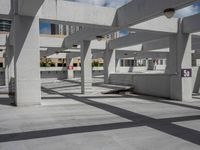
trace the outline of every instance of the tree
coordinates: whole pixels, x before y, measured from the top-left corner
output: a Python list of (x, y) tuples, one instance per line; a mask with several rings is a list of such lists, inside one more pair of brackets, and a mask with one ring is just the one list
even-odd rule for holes
[(100, 65), (99, 61), (94, 60), (92, 63), (92, 67), (99, 67)]
[(40, 61), (40, 66), (43, 67), (55, 67), (55, 63), (54, 62), (53, 63), (51, 59), (47, 58), (42, 58)]

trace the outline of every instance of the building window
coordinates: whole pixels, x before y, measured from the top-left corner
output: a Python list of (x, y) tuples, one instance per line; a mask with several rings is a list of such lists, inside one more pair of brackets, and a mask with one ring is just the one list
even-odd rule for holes
[(77, 63), (73, 63), (73, 67), (77, 67), (79, 65)]
[(120, 61), (120, 66), (123, 67), (124, 65), (124, 60), (122, 58)]
[(160, 65), (163, 65), (163, 60), (160, 60)]
[(62, 63), (58, 63), (57, 66), (59, 67), (63, 67), (63, 64)]

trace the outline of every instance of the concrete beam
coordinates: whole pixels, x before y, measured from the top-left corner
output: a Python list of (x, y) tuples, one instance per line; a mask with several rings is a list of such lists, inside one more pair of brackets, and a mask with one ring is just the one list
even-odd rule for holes
[(12, 7), (11, 0), (1, 0), (0, 3), (1, 8), (0, 11), (0, 18), (3, 19), (11, 19), (12, 17), (13, 12), (12, 11)]
[(126, 50), (131, 51), (141, 51), (143, 49), (143, 45), (141, 44), (137, 45), (131, 46), (119, 48), (115, 49), (118, 51), (128, 51)]
[(47, 48), (45, 49), (41, 48), (40, 51), (40, 55), (41, 57), (48, 56), (46, 57), (53, 55), (57, 57), (55, 58), (59, 58), (60, 54), (63, 55), (64, 54), (79, 53), (80, 55), (80, 49), (71, 49), (67, 50), (54, 48)]
[(115, 40), (110, 41), (109, 45), (109, 49), (115, 49), (125, 47), (136, 45), (143, 43), (152, 41), (166, 37), (170, 35), (171, 34), (165, 33), (155, 33), (151, 34), (153, 33), (147, 33), (139, 32), (137, 33), (129, 34), (128, 36), (122, 37)]
[(198, 1), (198, 0), (156, 0), (134, 0), (123, 6), (117, 10), (117, 21), (116, 26), (121, 27), (127, 27), (143, 22), (152, 18), (154, 18), (163, 15), (163, 11), (168, 8), (173, 8), (177, 9), (182, 8), (191, 4)]
[(120, 48), (115, 49), (118, 51), (131, 51), (129, 52), (134, 51), (149, 51), (154, 50), (158, 51), (164, 49), (169, 48), (169, 37), (165, 38), (159, 39), (152, 41), (146, 42), (142, 44), (131, 46)]
[(93, 59), (104, 58), (104, 52), (101, 52), (97, 53), (93, 53), (92, 56)]
[(187, 17), (183, 19), (183, 32), (186, 33), (190, 33), (199, 32), (200, 30), (200, 14), (197, 14), (189, 17)]
[[(57, 49), (53, 48), (41, 48), (40, 51), (40, 55), (41, 57), (48, 56), (46, 57), (53, 55), (57, 57), (55, 58), (59, 58), (59, 57), (64, 55), (62, 54), (71, 54), (69, 55), (74, 54), (77, 56), (77, 54), (80, 58), (80, 49), (72, 49), (62, 50), (64, 49), (59, 50), (56, 48)], [(93, 56), (98, 56), (98, 54), (101, 58), (102, 55), (100, 54), (104, 53), (105, 49), (99, 50), (101, 49), (92, 49), (92, 52)]]
[(167, 50), (166, 48), (166, 50), (165, 52), (164, 49), (162, 53), (162, 51), (159, 51), (155, 52), (157, 51), (143, 52), (143, 51), (138, 53), (136, 57), (139, 58), (155, 58), (160, 59), (167, 58), (169, 54), (169, 50), (168, 48), (168, 52), (166, 52)]
[[(61, 36), (60, 37), (51, 35), (40, 35), (40, 47), (50, 48), (61, 49), (66, 49), (71, 48), (73, 44), (72, 43), (76, 44), (76, 43), (80, 44), (78, 43), (81, 43), (76, 40), (80, 39), (85, 37), (81, 37), (74, 35), (72, 35), (66, 38)], [(91, 43), (91, 48), (93, 49), (100, 50), (105, 49), (105, 47), (106, 41), (101, 41), (93, 40)], [(77, 39), (75, 38), (76, 36), (77, 38)], [(69, 42), (69, 43), (67, 42), (68, 40)], [(67, 46), (65, 45), (66, 43), (67, 45)], [(78, 42), (74, 42), (75, 41), (76, 41)], [(86, 36), (87, 38), (87, 35)], [(71, 46), (68, 46), (69, 45)]]
[(169, 37), (165, 37), (167, 38), (164, 38), (148, 42), (143, 44), (143, 46), (142, 50), (145, 51), (155, 50), (160, 49), (169, 48)]
[[(120, 48), (115, 49), (118, 50), (123, 50), (138, 51), (142, 51), (140, 50), (146, 51), (158, 49), (168, 48), (169, 46), (169, 37), (164, 38), (160, 39), (158, 39), (141, 44), (137, 45)], [(59, 37), (43, 35), (40, 35), (40, 47), (51, 48), (57, 49), (56, 51), (55, 49), (55, 53), (59, 49), (66, 49), (63, 47), (64, 37)], [(94, 50), (98, 51), (102, 50), (105, 50), (105, 41), (101, 41), (101, 42), (95, 40), (91, 42), (91, 46), (93, 49)], [(200, 36), (198, 35), (193, 35), (192, 38), (192, 49), (195, 50), (200, 50)], [(0, 34), (0, 45), (3, 46), (5, 45), (6, 41), (6, 35), (8, 34)], [(10, 45), (12, 45), (12, 42), (10, 42)]]
[(157, 17), (152, 19), (135, 25), (130, 27), (129, 30), (134, 30), (132, 31), (137, 30), (135, 31), (139, 30), (144, 32), (145, 30), (149, 31), (166, 32), (173, 33), (177, 33), (178, 29), (178, 20), (177, 18), (173, 18), (169, 19), (164, 16), (159, 16), (161, 17)]
[(40, 35), (40, 47), (53, 48), (62, 48), (63, 46), (64, 37), (60, 37), (50, 36), (44, 35)]
[[(40, 8), (44, 2), (45, 0), (18, 0), (17, 6), (17, 10), (16, 10), (19, 15), (26, 16), (35, 16), (38, 12)], [(49, 13), (50, 11), (52, 9), (49, 9)], [(47, 0), (48, 1), (50, 0)]]
[(192, 38), (192, 50), (200, 50), (200, 36), (198, 35), (193, 35)]
[(122, 58), (135, 58), (139, 59), (146, 58), (155, 58), (159, 59), (157, 58), (163, 59), (168, 57), (169, 51), (168, 53), (169, 49), (160, 49), (162, 50), (154, 51), (140, 51), (142, 52), (134, 51), (116, 51), (116, 57), (117, 59)]
[(64, 44), (63, 44), (65, 48), (71, 48), (72, 46), (72, 45), (76, 44), (80, 44), (82, 40), (93, 40), (95, 39), (97, 35), (103, 35), (101, 34), (109, 31), (108, 29), (98, 28), (99, 29), (95, 28), (84, 28), (78, 32), (75, 33), (65, 38)]
[(109, 27), (113, 25), (113, 21), (115, 17), (116, 11), (116, 9), (111, 8), (101, 7), (84, 4), (77, 3), (61, 0), (46, 0), (43, 5), (41, 10), (40, 19), (44, 21), (59, 22), (76, 25), (82, 25), (86, 26), (86, 25), (94, 27), (96, 24), (96, 26), (100, 26)]

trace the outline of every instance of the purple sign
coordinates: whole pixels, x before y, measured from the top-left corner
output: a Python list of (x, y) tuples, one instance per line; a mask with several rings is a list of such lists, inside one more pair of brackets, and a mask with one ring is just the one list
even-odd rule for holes
[(185, 78), (192, 77), (192, 69), (182, 69), (181, 72), (181, 76)]

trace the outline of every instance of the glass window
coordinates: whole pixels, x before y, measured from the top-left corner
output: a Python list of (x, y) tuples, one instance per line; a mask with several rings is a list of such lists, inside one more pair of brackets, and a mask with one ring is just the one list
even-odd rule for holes
[(163, 65), (163, 60), (160, 60), (160, 65)]

